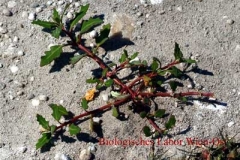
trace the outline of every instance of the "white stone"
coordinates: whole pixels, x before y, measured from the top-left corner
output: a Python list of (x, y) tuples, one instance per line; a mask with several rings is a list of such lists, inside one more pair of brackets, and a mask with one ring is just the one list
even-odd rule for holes
[(80, 5), (80, 3), (79, 2), (75, 2), (74, 6), (75, 4), (75, 7), (79, 7)]
[(62, 106), (64, 102), (64, 101), (65, 100), (60, 100), (59, 104), (60, 103)]
[(100, 123), (100, 118), (98, 117), (93, 117), (93, 122), (98, 123)]
[(195, 105), (201, 108), (202, 109), (206, 110), (207, 109), (214, 111), (218, 111), (222, 114), (226, 112), (227, 106), (222, 105), (218, 104), (213, 104), (215, 105), (211, 104), (206, 105), (197, 100), (195, 100), (193, 101), (194, 105)]
[(70, 12), (67, 13), (67, 18), (70, 19), (74, 18), (73, 17), (73, 14)]
[(38, 99), (32, 99), (31, 104), (32, 102), (32, 106), (37, 107), (35, 106), (39, 106), (40, 102)]
[(45, 95), (39, 95), (39, 97), (38, 97), (40, 101), (47, 101), (48, 97)]
[(93, 48), (95, 45), (92, 43), (91, 42), (89, 46)]
[(193, 87), (190, 83), (189, 85), (188, 83), (187, 88), (192, 89)]
[(182, 6), (180, 6), (176, 8), (178, 10), (176, 11), (182, 12), (183, 10)]
[(53, 2), (51, 1), (47, 1), (46, 5), (48, 6), (52, 5)]
[(25, 53), (21, 50), (17, 52), (18, 57), (19, 56), (23, 56), (24, 54)]
[(79, 158), (79, 160), (89, 160), (91, 158), (91, 154), (87, 149), (83, 149), (80, 153)]
[(228, 127), (231, 127), (236, 123), (232, 121), (228, 123)]
[(24, 18), (28, 16), (28, 12), (27, 11), (23, 11), (22, 14), (23, 19)]
[(14, 1), (9, 1), (7, 6), (9, 7), (7, 8), (13, 8), (18, 4)]
[(70, 158), (66, 155), (62, 153), (56, 153), (54, 159), (57, 160), (70, 160)]
[(42, 7), (38, 7), (35, 9), (36, 13), (39, 13), (43, 11)]
[(97, 32), (94, 30), (90, 32), (89, 35), (91, 38), (95, 38), (97, 36)]
[(64, 1), (58, 1), (58, 5), (63, 5), (64, 3)]
[(13, 66), (10, 66), (10, 69), (12, 73), (14, 73), (18, 72), (19, 68), (15, 65), (11, 65)]
[(32, 76), (28, 79), (32, 82), (33, 82), (35, 78), (36, 77)]
[(58, 13), (62, 13), (63, 11), (64, 10), (60, 7), (58, 8), (57, 9)]
[(228, 19), (226, 22), (227, 24), (231, 25), (235, 22), (231, 19)]
[(103, 94), (102, 97), (103, 101), (108, 101), (108, 97), (109, 98), (107, 94)]
[(1, 27), (0, 27), (0, 33), (5, 34), (9, 31), (5, 28)]
[(159, 4), (163, 2), (163, 0), (150, 0), (151, 4)]
[(92, 153), (95, 152), (96, 152), (96, 148), (94, 144), (93, 143), (89, 143), (88, 150), (88, 151)]
[(14, 36), (13, 41), (14, 42), (18, 42), (19, 40), (20, 39), (16, 36)]
[(65, 118), (63, 117), (61, 117), (59, 121), (60, 123), (64, 123), (65, 122)]
[(36, 16), (36, 14), (34, 13), (30, 13), (28, 17), (28, 19), (32, 21), (35, 20)]
[(25, 153), (27, 151), (27, 147), (23, 146), (21, 147), (19, 147), (18, 150), (20, 153)]
[(3, 9), (2, 13), (4, 14), (2, 15), (8, 16), (12, 16), (12, 12), (11, 11), (7, 9)]

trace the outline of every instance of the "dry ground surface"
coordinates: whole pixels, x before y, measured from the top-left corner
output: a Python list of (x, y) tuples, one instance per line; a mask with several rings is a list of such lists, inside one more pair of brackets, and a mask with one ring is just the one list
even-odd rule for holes
[[(115, 30), (122, 31), (124, 38), (129, 38), (135, 45), (127, 45), (126, 49), (131, 53), (140, 52), (139, 58), (150, 62), (153, 56), (160, 58), (163, 63), (170, 62), (173, 57), (174, 42), (179, 43), (183, 52), (186, 57), (192, 56), (198, 60), (199, 72), (194, 74), (190, 74), (196, 87), (201, 90), (214, 92), (217, 99), (222, 103), (214, 107), (195, 101), (193, 105), (177, 107), (174, 99), (159, 98), (155, 101), (169, 113), (176, 115), (177, 120), (176, 127), (171, 131), (174, 140), (182, 140), (186, 143), (179, 145), (155, 145), (155, 151), (157, 155), (165, 153), (163, 157), (169, 157), (173, 159), (187, 155), (183, 150), (192, 151), (195, 147), (187, 144), (186, 138), (211, 139), (219, 136), (219, 129), (223, 129), (223, 133), (234, 137), (238, 142), (240, 139), (240, 120), (239, 116), (240, 82), (240, 2), (236, 0), (173, 0), (153, 1), (159, 3), (155, 4), (148, 2), (148, 5), (138, 0), (101, 0), (73, 1), (72, 9), (78, 10), (78, 4), (90, 3), (88, 16), (103, 15), (105, 23), (115, 23)], [(31, 24), (31, 13), (36, 13), (36, 19), (49, 19), (54, 5), (60, 11), (69, 0), (58, 1), (52, 0), (52, 4), (45, 0), (18, 0), (12, 1), (0, 0), (0, 107), (0, 160), (70, 159), (77, 160), (81, 151), (89, 146), (89, 142), (95, 140), (88, 137), (88, 121), (81, 123), (82, 133), (75, 137), (66, 138), (68, 135), (54, 142), (54, 146), (47, 151), (36, 150), (35, 145), (40, 136), (38, 123), (36, 119), (36, 114), (41, 114), (52, 122), (50, 103), (61, 103), (69, 110), (76, 114), (84, 111), (79, 108), (79, 100), (92, 85), (85, 85), (85, 79), (92, 76), (90, 70), (98, 68), (97, 64), (85, 59), (73, 67), (66, 65), (64, 61), (59, 65), (50, 65), (46, 67), (40, 67), (40, 59), (49, 44), (56, 44), (62, 41), (53, 39), (46, 33), (42, 32), (40, 27)], [(126, 121), (120, 121), (112, 116), (110, 111), (101, 116), (103, 135), (106, 139), (137, 140), (141, 138), (148, 139), (141, 133), (141, 129), (146, 122), (133, 113), (125, 111), (130, 118)], [(113, 159), (146, 160), (150, 151), (150, 146), (146, 145), (123, 147), (119, 145), (100, 145), (95, 141), (96, 151), (94, 155), (96, 159), (114, 160)], [(113, 45), (107, 52), (107, 58), (117, 61), (125, 46)], [(90, 105), (92, 109), (104, 104), (101, 95)], [(40, 95), (44, 95), (49, 98), (46, 102), (43, 97), (39, 105), (32, 105), (33, 100), (39, 101)], [(66, 48), (66, 52), (72, 52)], [(190, 87), (189, 90), (197, 90)]]

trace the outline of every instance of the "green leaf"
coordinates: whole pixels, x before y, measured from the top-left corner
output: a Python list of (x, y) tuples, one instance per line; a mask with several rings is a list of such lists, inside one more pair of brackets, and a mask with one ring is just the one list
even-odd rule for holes
[(100, 23), (104, 23), (102, 22), (104, 21), (99, 18), (92, 18), (92, 17), (88, 20), (83, 21), (80, 32), (82, 34), (87, 32), (92, 28), (96, 26), (102, 24)]
[(132, 54), (130, 58), (131, 60), (137, 57), (139, 53), (140, 52), (135, 52), (133, 55)]
[(148, 114), (144, 111), (140, 112), (139, 114), (141, 118), (145, 118), (147, 115)]
[(153, 57), (153, 60), (157, 62), (158, 62), (159, 67), (161, 68), (161, 62), (157, 57)]
[(145, 60), (143, 60), (142, 63), (144, 66), (148, 66), (147, 61)]
[(158, 118), (162, 118), (165, 113), (165, 109), (159, 109), (155, 112), (154, 116)]
[(51, 62), (60, 56), (62, 52), (62, 46), (60, 45), (55, 45), (57, 46), (52, 46), (50, 49), (50, 51), (46, 51), (45, 54), (45, 56), (42, 56), (41, 59), (40, 65), (41, 67), (51, 63)]
[(81, 130), (81, 128), (73, 124), (72, 124), (70, 125), (69, 126), (69, 131), (70, 135), (74, 135), (78, 134)]
[(106, 87), (110, 87), (113, 83), (114, 82), (113, 79), (110, 79), (106, 81), (105, 84)]
[(70, 26), (70, 30), (72, 30), (75, 25), (84, 17), (82, 16), (85, 16), (87, 11), (89, 7), (89, 4), (88, 4), (84, 6), (81, 6), (80, 12), (76, 13), (75, 18), (71, 21)]
[(156, 71), (159, 66), (157, 61), (154, 59), (153, 60), (153, 61), (151, 65), (151, 69), (154, 71)]
[(176, 91), (177, 85), (178, 87), (177, 82), (173, 81), (171, 81), (170, 83), (169, 81), (170, 88), (171, 86), (172, 91)]
[(120, 59), (119, 60), (120, 64), (121, 63), (125, 62), (128, 57), (128, 54), (126, 50), (125, 49), (123, 54), (122, 54)]
[(143, 129), (142, 129), (146, 137), (148, 137), (152, 135), (150, 128), (148, 126), (144, 126)]
[(112, 110), (112, 115), (117, 118), (119, 117), (118, 109), (115, 107), (113, 107)]
[(118, 97), (122, 95), (118, 92), (112, 91), (110, 93), (113, 97), (117, 98)]
[(88, 108), (88, 103), (86, 99), (84, 98), (83, 98), (81, 103), (81, 107), (85, 110), (89, 109)]
[(50, 129), (52, 135), (55, 131), (57, 127), (58, 126), (52, 125), (51, 124)]
[(87, 79), (86, 82), (87, 83), (96, 83), (100, 81), (99, 79), (93, 78), (89, 78), (91, 79)]
[(60, 26), (56, 28), (51, 32), (51, 34), (53, 37), (58, 39), (60, 35), (62, 30), (62, 26)]
[(163, 83), (162, 81), (157, 81), (157, 83), (160, 87)]
[(182, 75), (182, 71), (177, 68), (178, 67), (173, 66), (173, 68), (172, 66), (170, 70), (167, 70), (176, 77), (178, 77)]
[(77, 55), (71, 58), (70, 61), (71, 64), (75, 64), (79, 61), (84, 57), (87, 55), (85, 54), (80, 54), (82, 55)]
[(55, 104), (50, 104), (49, 106), (51, 107), (53, 111), (52, 115), (55, 120), (59, 121), (61, 117), (61, 116), (65, 115), (69, 115), (68, 114), (67, 110), (62, 106), (60, 104), (59, 106)]
[(36, 149), (42, 148), (44, 145), (48, 144), (51, 138), (51, 133), (43, 133), (42, 136), (38, 141), (36, 145)]
[(53, 13), (52, 17), (53, 21), (54, 21), (58, 24), (62, 23), (61, 22), (61, 19), (59, 14), (55, 8), (53, 9)]
[(105, 85), (101, 82), (97, 84), (96, 89), (99, 90)]
[(105, 43), (108, 39), (108, 36), (110, 32), (111, 26), (110, 24), (106, 24), (108, 25), (104, 25), (101, 30), (100, 33), (101, 34), (97, 37), (96, 38), (96, 42), (98, 47)]
[(45, 120), (46, 119), (42, 116), (38, 114), (37, 115), (37, 120), (39, 123), (44, 129), (49, 130), (50, 129), (49, 122)]
[(179, 60), (182, 61), (183, 55), (180, 49), (179, 44), (175, 42), (175, 46), (174, 53), (175, 60)]
[(168, 121), (165, 125), (166, 129), (169, 129), (175, 126), (176, 120), (174, 115), (171, 115), (169, 120)]
[(197, 63), (195, 60), (191, 59), (185, 59), (182, 61), (189, 64), (196, 63)]
[(36, 20), (32, 21), (32, 24), (35, 24), (41, 26), (45, 28), (49, 28), (50, 29), (54, 27), (57, 27), (57, 24), (53, 22), (44, 21), (40, 20)]
[(105, 77), (107, 73), (108, 69), (109, 68), (105, 68), (102, 72), (102, 77)]

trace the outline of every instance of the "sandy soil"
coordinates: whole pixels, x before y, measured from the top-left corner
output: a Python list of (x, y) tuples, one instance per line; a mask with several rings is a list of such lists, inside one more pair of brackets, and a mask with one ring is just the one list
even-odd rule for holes
[[(90, 6), (88, 16), (99, 15), (104, 15), (105, 23), (112, 23), (117, 19), (123, 27), (116, 26), (118, 30), (122, 30), (124, 37), (130, 38), (134, 45), (129, 45), (125, 48), (131, 53), (140, 52), (139, 58), (150, 61), (153, 56), (159, 57), (165, 63), (169, 62), (173, 57), (174, 42), (179, 43), (185, 57), (192, 56), (197, 59), (200, 72), (190, 75), (201, 90), (214, 92), (217, 99), (222, 103), (215, 107), (196, 102), (190, 106), (176, 107), (173, 99), (168, 100), (163, 98), (155, 100), (161, 107), (167, 109), (169, 113), (176, 115), (177, 121), (176, 127), (170, 132), (175, 135), (172, 139), (185, 141), (182, 145), (156, 145), (155, 150), (157, 155), (165, 153), (164, 157), (180, 158), (187, 154), (179, 150), (193, 151), (194, 146), (188, 145), (186, 138), (194, 138), (211, 140), (219, 135), (219, 129), (223, 129), (223, 133), (233, 136), (239, 141), (240, 120), (239, 115), (240, 79), (240, 4), (238, 0), (180, 0), (165, 0), (161, 3), (145, 5), (138, 0), (101, 0), (97, 1), (89, 0)], [(32, 25), (28, 15), (30, 13), (36, 13), (37, 19), (49, 19), (54, 4), (48, 5), (46, 0), (16, 0), (14, 5), (13, 1), (0, 0), (0, 112), (0, 160), (23, 160), (64, 159), (61, 154), (66, 155), (65, 159), (70, 159), (77, 160), (81, 151), (89, 146), (89, 142), (95, 140), (88, 137), (88, 121), (81, 124), (82, 133), (75, 137), (65, 137), (54, 142), (54, 146), (48, 151), (41, 152), (35, 149), (35, 144), (40, 136), (38, 123), (36, 119), (36, 114), (40, 114), (47, 118), (50, 122), (54, 122), (51, 116), (51, 110), (48, 104), (61, 102), (66, 108), (76, 114), (84, 111), (79, 108), (79, 100), (92, 85), (85, 84), (85, 79), (92, 76), (90, 70), (97, 69), (97, 64), (84, 59), (73, 68), (64, 61), (59, 66), (51, 65), (40, 68), (40, 58), (49, 45), (59, 43), (65, 39), (57, 40), (42, 32), (40, 27)], [(137, 140), (141, 139), (149, 140), (139, 131), (146, 122), (133, 113), (126, 111), (130, 119), (126, 121), (120, 121), (112, 116), (111, 112), (107, 112), (100, 117), (103, 122), (102, 127), (104, 138), (111, 140), (115, 138), (122, 140)], [(143, 160), (147, 159), (151, 146), (145, 145), (123, 147), (119, 145), (101, 145), (95, 141), (96, 151), (94, 155), (95, 159), (103, 159), (110, 160), (117, 159), (130, 160), (134, 159)], [(123, 50), (123, 46), (112, 48), (107, 54), (107, 58), (116, 61)], [(32, 99), (39, 99), (40, 94), (48, 97), (47, 101), (40, 101), (40, 105), (32, 106)], [(91, 108), (96, 108), (104, 104), (100, 95), (95, 101), (91, 103)], [(64, 8), (60, 1), (55, 0), (56, 8)], [(39, 6), (43, 8), (38, 14), (35, 9)], [(86, 2), (77, 1), (81, 4)], [(69, 49), (65, 52), (73, 51)], [(11, 11), (12, 15), (7, 12)]]

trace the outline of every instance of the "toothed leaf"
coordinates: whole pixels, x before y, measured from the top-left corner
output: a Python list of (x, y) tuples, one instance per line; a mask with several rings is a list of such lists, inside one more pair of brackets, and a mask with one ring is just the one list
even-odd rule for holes
[(49, 106), (51, 107), (53, 111), (52, 115), (55, 120), (59, 121), (61, 117), (61, 116), (65, 115), (69, 115), (68, 114), (67, 110), (62, 106), (60, 104), (59, 106), (55, 104), (50, 104)]
[(103, 44), (108, 40), (108, 36), (110, 32), (111, 26), (110, 24), (106, 24), (108, 25), (104, 25), (101, 30), (100, 33), (100, 34), (97, 38), (96, 36), (96, 40), (97, 46), (101, 46)]
[(175, 60), (179, 60), (182, 61), (183, 55), (181, 51), (178, 43), (175, 43), (174, 55), (175, 59)]
[(46, 51), (45, 54), (46, 55), (41, 57), (41, 61), (40, 65), (41, 67), (51, 63), (51, 62), (60, 56), (62, 52), (62, 46), (60, 45), (55, 45), (57, 46), (52, 46), (50, 49), (50, 51)]
[(69, 131), (70, 135), (75, 135), (79, 133), (80, 133), (81, 129), (81, 128), (73, 124), (69, 125)]
[(103, 24), (103, 20), (102, 20), (99, 18), (91, 18), (88, 20), (83, 21), (80, 32), (81, 34), (85, 33), (89, 31), (94, 27), (101, 24), (102, 22)]
[(49, 143), (49, 142), (51, 138), (51, 133), (43, 133), (42, 136), (38, 141), (36, 145), (36, 149), (42, 148), (44, 146)]
[(88, 103), (86, 99), (84, 97), (81, 102), (81, 107), (85, 110), (89, 109), (88, 108)]
[(89, 7), (89, 4), (88, 4), (84, 6), (81, 6), (80, 12), (76, 13), (75, 18), (71, 21), (70, 26), (70, 30), (72, 30), (75, 25), (84, 17), (82, 16), (85, 16), (87, 11)]
[(171, 115), (168, 121), (165, 125), (166, 129), (169, 129), (174, 127), (175, 126), (176, 120), (174, 115)]
[(165, 109), (159, 109), (155, 112), (154, 116), (158, 118), (162, 118), (165, 113)]
[(56, 9), (54, 7), (53, 12), (52, 18), (56, 23), (60, 24), (61, 22), (60, 16)]
[(110, 79), (106, 81), (105, 84), (106, 87), (110, 87), (113, 83), (114, 81), (111, 79)]
[(143, 129), (142, 129), (146, 137), (148, 137), (152, 135), (150, 128), (148, 126), (144, 126)]
[(37, 115), (37, 120), (42, 127), (47, 130), (51, 129), (50, 128), (49, 123), (49, 121), (46, 121), (44, 117), (38, 114)]
[(32, 21), (32, 24), (35, 24), (45, 28), (51, 29), (52, 28), (57, 27), (57, 24), (53, 22), (44, 21), (40, 20), (36, 20)]

